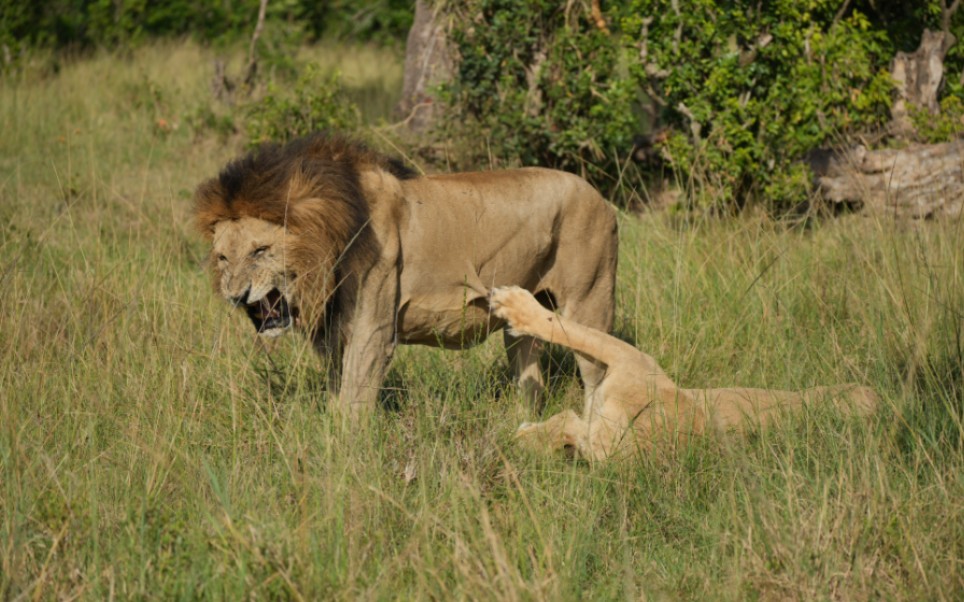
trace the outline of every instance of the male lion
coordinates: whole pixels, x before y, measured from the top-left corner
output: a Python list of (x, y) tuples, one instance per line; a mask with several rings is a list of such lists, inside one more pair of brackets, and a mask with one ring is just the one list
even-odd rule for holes
[[(227, 165), (218, 176), (199, 185), (194, 213), (199, 226), (212, 242), (212, 264), (216, 288), (230, 302), (245, 309), (260, 334), (273, 337), (295, 325), (308, 334), (319, 353), (332, 353), (342, 372), (337, 407), (354, 411), (372, 408), (397, 343), (463, 348), (477, 343), (504, 324), (489, 312), (486, 292), (493, 286), (519, 285), (567, 316), (606, 331), (612, 326), (617, 248), (615, 212), (589, 184), (573, 174), (538, 168), (463, 174), (418, 176), (399, 161), (387, 158), (343, 137), (314, 134), (283, 146), (268, 144)], [(505, 335), (510, 362), (525, 393), (537, 397), (543, 384), (538, 361), (540, 344), (531, 338)], [(590, 361), (577, 360), (587, 391), (602, 377), (602, 371)]]
[(806, 404), (823, 399), (833, 400), (846, 413), (868, 415), (875, 410), (879, 398), (872, 389), (853, 385), (817, 387), (800, 392), (742, 388), (706, 389), (680, 389), (666, 374), (652, 357), (608, 334), (553, 313), (540, 305), (529, 292), (515, 286), (492, 289), (489, 300), (493, 313), (507, 322), (510, 332), (569, 347), (586, 360), (594, 361), (606, 370), (604, 377), (587, 396), (586, 409), (582, 419), (570, 410), (558, 414), (541, 423), (520, 425), (516, 435), (524, 445), (542, 450), (551, 451), (568, 448), (591, 461), (651, 448), (656, 443), (682, 442), (692, 435), (740, 431), (752, 426), (767, 426)]

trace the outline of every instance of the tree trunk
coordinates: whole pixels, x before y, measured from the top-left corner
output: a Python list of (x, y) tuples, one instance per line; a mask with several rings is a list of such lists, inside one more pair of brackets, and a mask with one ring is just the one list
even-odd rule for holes
[(925, 30), (919, 48), (912, 53), (898, 52), (892, 65), (892, 76), (896, 90), (896, 99), (892, 108), (891, 133), (900, 136), (913, 136), (915, 132), (910, 115), (911, 106), (927, 110), (932, 114), (939, 113), (938, 92), (943, 76), (943, 61), (948, 50), (955, 42), (954, 36), (949, 32)]
[(396, 110), (412, 131), (423, 131), (432, 124), (436, 116), (434, 88), (450, 79), (454, 63), (444, 27), (441, 21), (439, 11), (424, 0), (416, 0), (414, 21), (407, 40), (402, 97)]
[(928, 145), (913, 145), (907, 148), (870, 151), (860, 146), (847, 153), (815, 159), (811, 157), (811, 166), (817, 177), (818, 190), (824, 199), (833, 203), (860, 204), (866, 212), (904, 217), (925, 218), (944, 216), (960, 216), (964, 207), (964, 139), (948, 143)]

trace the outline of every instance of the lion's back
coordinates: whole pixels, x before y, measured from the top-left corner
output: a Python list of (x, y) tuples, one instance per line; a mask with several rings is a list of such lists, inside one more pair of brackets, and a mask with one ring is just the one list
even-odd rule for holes
[(530, 232), (537, 231), (542, 224), (556, 231), (568, 221), (578, 221), (582, 228), (591, 228), (599, 223), (605, 226), (615, 222), (615, 212), (593, 187), (580, 177), (566, 172), (543, 168), (529, 167), (509, 170), (431, 175), (404, 182), (403, 189), (414, 220), (449, 228), (456, 228), (464, 232), (471, 230), (488, 234), (528, 223)]

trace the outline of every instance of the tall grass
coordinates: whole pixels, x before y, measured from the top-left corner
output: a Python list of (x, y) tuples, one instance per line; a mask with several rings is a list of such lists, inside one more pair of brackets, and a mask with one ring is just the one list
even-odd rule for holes
[[(729, 599), (961, 599), (964, 594), (964, 461), (962, 449), (964, 394), (964, 223), (906, 223), (855, 217), (794, 231), (757, 218), (677, 224), (664, 216), (622, 217), (617, 331), (656, 356), (684, 386), (750, 385), (789, 388), (850, 380), (873, 385), (885, 401), (878, 417), (863, 423), (816, 410), (783, 428), (733, 441), (705, 441), (684, 450), (601, 466), (527, 455), (512, 444), (514, 426), (534, 415), (512, 390), (498, 340), (461, 353), (407, 347), (398, 352), (388, 384), (392, 406), (356, 432), (344, 432), (323, 409), (328, 395), (318, 360), (304, 341), (290, 336), (265, 349), (244, 319), (216, 299), (202, 265), (205, 247), (190, 227), (190, 191), (238, 150), (228, 142), (191, 133), (187, 118), (208, 96), (210, 54), (191, 45), (147, 47), (132, 58), (104, 56), (66, 65), (57, 73), (19, 75), (0, 86), (0, 428), (0, 598), (212, 598)], [(553, 354), (553, 390), (544, 413), (579, 405), (578, 383), (564, 354)], [(398, 63), (385, 62), (383, 78), (398, 78)]]

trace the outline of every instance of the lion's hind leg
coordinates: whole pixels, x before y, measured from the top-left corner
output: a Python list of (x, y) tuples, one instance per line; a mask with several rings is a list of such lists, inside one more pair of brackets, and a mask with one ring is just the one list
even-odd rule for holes
[(544, 386), (544, 382), (539, 361), (543, 345), (541, 341), (529, 336), (515, 336), (506, 331), (504, 337), (506, 352), (515, 377), (524, 397), (533, 404), (537, 406), (541, 403)]
[(875, 411), (879, 402), (876, 392), (868, 387), (854, 385), (817, 386), (803, 391), (789, 391), (738, 387), (717, 389), (685, 390), (690, 394), (703, 401), (712, 417), (712, 423), (718, 432), (741, 432), (751, 428), (768, 428), (783, 421), (786, 417), (800, 413), (806, 408), (830, 403), (844, 415), (869, 416)]

